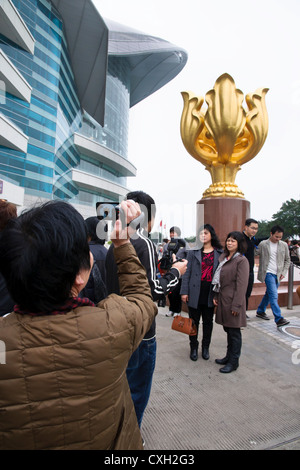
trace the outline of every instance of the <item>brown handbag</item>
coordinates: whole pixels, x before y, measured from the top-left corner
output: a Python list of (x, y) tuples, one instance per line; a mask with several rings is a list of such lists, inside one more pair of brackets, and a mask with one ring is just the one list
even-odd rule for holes
[(194, 322), (191, 318), (180, 316), (182, 315), (176, 315), (173, 320), (172, 325), (172, 329), (187, 334), (191, 336), (193, 336), (197, 334), (197, 330), (196, 326)]

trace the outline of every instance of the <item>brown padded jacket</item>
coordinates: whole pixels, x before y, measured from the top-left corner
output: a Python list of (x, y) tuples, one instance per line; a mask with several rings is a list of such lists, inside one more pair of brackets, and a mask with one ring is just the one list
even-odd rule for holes
[(5, 345), (5, 363), (0, 364), (0, 449), (143, 449), (142, 441), (126, 376), (127, 362), (149, 328), (157, 312), (157, 307), (153, 302), (145, 271), (137, 257), (133, 247), (130, 243), (115, 249), (115, 258), (118, 264), (121, 296), (111, 295), (94, 307), (86, 306), (77, 308), (65, 314), (58, 315), (36, 316), (12, 313), (0, 319), (0, 339)]

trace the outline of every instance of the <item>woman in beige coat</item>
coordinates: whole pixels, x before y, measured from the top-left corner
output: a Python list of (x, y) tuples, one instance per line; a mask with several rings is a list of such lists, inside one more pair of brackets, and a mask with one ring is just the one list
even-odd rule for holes
[(243, 255), (246, 250), (244, 238), (241, 232), (234, 231), (229, 233), (226, 239), (224, 252), (219, 259), (219, 265), (216, 271), (212, 282), (215, 294), (213, 302), (216, 307), (216, 323), (223, 325), (224, 330), (227, 334), (227, 355), (222, 359), (216, 359), (216, 363), (224, 366), (219, 371), (223, 373), (229, 373), (238, 368), (242, 342), (241, 332), (240, 328), (246, 326), (246, 293), (249, 275), (249, 262)]

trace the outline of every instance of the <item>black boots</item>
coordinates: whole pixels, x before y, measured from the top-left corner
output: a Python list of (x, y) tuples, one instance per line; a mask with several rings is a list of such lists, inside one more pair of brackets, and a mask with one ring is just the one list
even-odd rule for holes
[(226, 356), (222, 359), (217, 359), (214, 361), (218, 364), (223, 365), (227, 364), (228, 360), (228, 357)]
[(194, 345), (191, 345), (190, 358), (191, 360), (196, 361), (197, 361), (198, 357), (198, 346)]
[(229, 373), (237, 369), (239, 364), (239, 359), (241, 352), (242, 340), (240, 328), (230, 328), (224, 326), (223, 328), (227, 335), (227, 351), (226, 356), (222, 359), (217, 359), (215, 363), (225, 366), (218, 370), (222, 373)]
[(230, 363), (228, 357), (226, 356), (222, 359), (216, 359), (215, 362), (220, 365), (224, 365), (225, 366), (221, 368), (218, 370), (222, 373), (229, 373), (237, 369), (238, 368), (238, 364), (234, 364)]
[(208, 360), (210, 356), (209, 355), (209, 350), (208, 348), (204, 348), (203, 346), (202, 351), (202, 357), (204, 360)]
[[(229, 373), (237, 369), (238, 368), (238, 364), (233, 364), (228, 361), (228, 357), (226, 355), (224, 358), (220, 359), (216, 359), (215, 362), (220, 365), (225, 366), (221, 368), (218, 370), (222, 373)], [(198, 357), (198, 346), (194, 345), (191, 345), (190, 358), (191, 360), (196, 361), (197, 361)], [(210, 359), (209, 358), (209, 351), (207, 348), (203, 348), (202, 351), (202, 358), (206, 360)]]
[[(191, 348), (190, 355), (190, 359), (194, 361), (197, 361), (198, 357), (198, 345), (191, 344), (190, 347)], [(202, 350), (202, 357), (204, 360), (208, 360), (210, 356), (209, 355), (209, 349), (203, 347)]]
[(223, 367), (218, 370), (222, 373), (229, 373), (237, 369), (238, 367), (238, 365), (234, 365), (230, 363), (228, 363)]

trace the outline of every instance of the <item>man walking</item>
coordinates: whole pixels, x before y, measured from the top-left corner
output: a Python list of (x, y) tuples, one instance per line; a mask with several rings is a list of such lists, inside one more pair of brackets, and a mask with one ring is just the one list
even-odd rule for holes
[(278, 288), (279, 282), (283, 279), (287, 272), (290, 264), (290, 259), (288, 247), (286, 243), (282, 241), (283, 233), (283, 228), (276, 224), (271, 230), (269, 239), (261, 242), (258, 248), (258, 254), (260, 258), (258, 274), (258, 280), (266, 283), (266, 292), (261, 302), (258, 307), (256, 317), (266, 320), (270, 320), (266, 314), (265, 311), (269, 303), (273, 313), (275, 321), (278, 327), (288, 324), (290, 322), (282, 317), (280, 308), (278, 304)]

